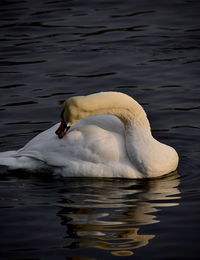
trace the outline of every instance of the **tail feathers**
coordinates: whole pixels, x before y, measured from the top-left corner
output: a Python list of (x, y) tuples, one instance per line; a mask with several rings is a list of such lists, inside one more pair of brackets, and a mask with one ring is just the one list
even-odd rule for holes
[(0, 155), (0, 165), (2, 165), (7, 166), (11, 168), (15, 165), (16, 165), (16, 161), (17, 151), (8, 151), (6, 152), (1, 152)]
[(8, 166), (11, 169), (17, 169), (21, 168), (22, 169), (26, 169), (33, 170), (39, 167), (42, 163), (36, 159), (26, 156), (21, 155), (16, 151), (8, 151), (6, 152), (1, 152), (0, 155), (0, 165)]

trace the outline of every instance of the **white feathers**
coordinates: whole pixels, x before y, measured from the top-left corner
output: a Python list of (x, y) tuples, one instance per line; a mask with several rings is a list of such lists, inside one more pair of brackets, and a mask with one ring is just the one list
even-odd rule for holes
[[(47, 168), (58, 174), (65, 176), (72, 176), (79, 177), (83, 176), (90, 177), (104, 177), (137, 178), (156, 177), (170, 172), (176, 170), (178, 163), (178, 155), (174, 149), (157, 141), (152, 137), (147, 117), (142, 107), (134, 100), (125, 94), (112, 92), (106, 92), (84, 97), (72, 98), (66, 101), (65, 105), (68, 112), (68, 118), (71, 122), (72, 126), (64, 138), (60, 139), (55, 134), (58, 124), (36, 136), (21, 149), (13, 152), (0, 153), (0, 164), (8, 166), (12, 168), (23, 168), (31, 170), (39, 170), (42, 168)], [(78, 121), (76, 124), (72, 123)]]

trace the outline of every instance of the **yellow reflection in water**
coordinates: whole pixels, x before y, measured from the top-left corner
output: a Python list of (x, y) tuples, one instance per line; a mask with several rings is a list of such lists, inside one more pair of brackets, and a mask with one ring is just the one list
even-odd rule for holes
[(139, 232), (143, 226), (159, 222), (155, 213), (163, 207), (170, 207), (179, 205), (178, 200), (180, 197), (180, 192), (178, 188), (180, 180), (178, 174), (174, 174), (158, 179), (138, 181), (134, 180), (96, 180), (88, 180), (87, 187), (90, 187), (90, 190), (82, 189), (78, 192), (70, 193), (70, 201), (66, 192), (58, 215), (62, 218), (62, 224), (67, 226), (67, 230), (68, 238), (75, 238), (77, 242), (73, 242), (73, 247), (80, 248), (96, 248), (104, 250), (109, 250), (113, 255), (120, 256), (130, 256), (136, 248), (142, 247), (148, 244), (151, 239), (156, 236), (153, 234), (140, 234)]

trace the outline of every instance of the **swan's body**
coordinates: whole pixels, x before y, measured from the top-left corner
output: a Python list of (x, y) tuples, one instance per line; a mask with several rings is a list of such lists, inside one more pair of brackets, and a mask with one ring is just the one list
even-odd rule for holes
[(82, 97), (73, 97), (64, 102), (64, 117), (67, 122), (70, 129), (64, 137), (60, 140), (55, 134), (58, 124), (40, 134), (34, 138), (18, 151), (12, 151), (0, 153), (0, 164), (9, 166), (11, 168), (23, 168), (31, 170), (36, 170), (44, 168), (48, 168), (65, 176), (84, 177), (107, 177), (140, 178), (157, 177), (171, 172), (177, 169), (178, 161), (178, 156), (175, 150), (171, 147), (159, 142), (152, 137), (149, 122), (143, 109), (134, 99), (124, 94), (116, 92), (105, 92)]

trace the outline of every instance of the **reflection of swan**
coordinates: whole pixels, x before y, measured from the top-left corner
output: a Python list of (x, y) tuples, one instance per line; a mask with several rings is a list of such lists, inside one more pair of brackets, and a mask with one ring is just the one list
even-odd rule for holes
[[(124, 94), (117, 92), (105, 92), (86, 96), (69, 98), (64, 104), (64, 110), (62, 116), (62, 121), (57, 133), (60, 138), (64, 136), (67, 130), (71, 127), (68, 133), (62, 140), (57, 138), (55, 134), (56, 126), (53, 127), (37, 136), (21, 149), (15, 152), (8, 152), (0, 154), (0, 163), (15, 168), (27, 168), (32, 169), (44, 167), (50, 167), (60, 172), (65, 176), (115, 177), (136, 178), (154, 177), (169, 173), (176, 169), (178, 162), (178, 156), (175, 150), (171, 147), (159, 142), (152, 137), (149, 122), (143, 109), (134, 99)], [(90, 116), (94, 117), (86, 118)]]
[(109, 251), (113, 254), (118, 255), (131, 255), (134, 249), (147, 245), (150, 239), (154, 238), (156, 234), (145, 234), (145, 230), (144, 225), (154, 224), (159, 221), (156, 217), (155, 213), (163, 207), (169, 207), (179, 205), (177, 201), (180, 197), (180, 191), (178, 190), (179, 180), (177, 173), (160, 179), (145, 181), (130, 180), (120, 181), (114, 179), (104, 180), (106, 179), (96, 180), (89, 179), (83, 180), (76, 179), (68, 184), (65, 190), (62, 191), (62, 199), (58, 205), (61, 209), (58, 213), (62, 220), (62, 225), (66, 226), (67, 230), (66, 243), (71, 243), (67, 247), (80, 248), (96, 248)]

